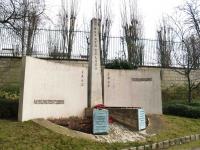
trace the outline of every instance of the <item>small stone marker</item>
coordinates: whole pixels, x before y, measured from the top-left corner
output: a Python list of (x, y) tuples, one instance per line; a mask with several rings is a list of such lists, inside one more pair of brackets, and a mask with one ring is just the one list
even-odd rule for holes
[(136, 147), (133, 147), (129, 148), (129, 150), (137, 150), (137, 148)]
[(163, 149), (164, 147), (163, 146), (163, 142), (159, 142), (158, 145), (158, 149)]
[(157, 143), (153, 143), (151, 147), (152, 150), (156, 150), (157, 148), (158, 143), (157, 145)]
[(169, 140), (167, 140), (163, 142), (163, 145), (164, 149), (170, 148), (169, 147), (170, 145)]
[(146, 122), (145, 111), (142, 109), (138, 109), (138, 127), (139, 131), (142, 130), (146, 129)]
[(175, 141), (175, 142), (176, 145), (180, 145), (181, 143), (181, 139), (180, 138), (176, 138)]
[(198, 140), (199, 140), (200, 135), (198, 134), (195, 135), (197, 141)]
[(151, 150), (150, 145), (145, 145), (145, 150), (150, 150), (150, 148)]
[(191, 135), (191, 141), (195, 141), (196, 140), (195, 135)]
[(191, 141), (190, 136), (186, 136), (185, 138), (185, 142), (188, 143)]
[(170, 142), (169, 140), (170, 146), (174, 146), (175, 144), (175, 139), (171, 139)]
[(104, 109), (94, 109), (93, 112), (93, 134), (107, 134), (109, 129), (109, 121), (108, 123), (109, 117), (108, 119), (109, 115), (108, 110)]
[(140, 146), (139, 145), (138, 150), (145, 150), (145, 147), (144, 146)]
[(186, 143), (186, 141), (185, 137), (181, 137), (181, 142), (182, 144)]

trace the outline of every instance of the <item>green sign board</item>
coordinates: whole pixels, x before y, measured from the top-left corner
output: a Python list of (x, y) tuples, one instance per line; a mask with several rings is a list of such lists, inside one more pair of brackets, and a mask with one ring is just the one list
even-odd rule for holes
[(94, 109), (93, 112), (93, 134), (107, 134), (109, 129), (109, 115), (108, 110), (104, 109)]

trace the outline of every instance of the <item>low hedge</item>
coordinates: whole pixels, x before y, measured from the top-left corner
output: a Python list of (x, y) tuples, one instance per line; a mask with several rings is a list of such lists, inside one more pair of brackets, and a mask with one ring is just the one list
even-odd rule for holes
[(3, 119), (11, 118), (16, 119), (18, 115), (18, 100), (12, 100), (0, 99), (0, 118), (5, 118)]
[(119, 59), (115, 59), (111, 61), (105, 65), (105, 68), (110, 69), (123, 69), (128, 70), (137, 69), (137, 67), (133, 65), (126, 60)]
[(182, 103), (168, 103), (170, 104), (165, 104), (163, 107), (163, 113), (168, 115), (172, 115), (185, 117), (194, 118), (200, 118), (200, 103), (194, 103), (188, 104), (184, 103), (186, 104)]

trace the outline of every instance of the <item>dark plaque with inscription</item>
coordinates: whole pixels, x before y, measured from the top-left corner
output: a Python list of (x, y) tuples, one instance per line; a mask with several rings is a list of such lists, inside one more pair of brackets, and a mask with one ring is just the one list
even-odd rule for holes
[(34, 104), (64, 104), (64, 100), (34, 100)]
[(93, 112), (93, 134), (108, 134), (109, 126), (108, 117), (109, 115), (108, 110), (104, 109), (94, 109)]

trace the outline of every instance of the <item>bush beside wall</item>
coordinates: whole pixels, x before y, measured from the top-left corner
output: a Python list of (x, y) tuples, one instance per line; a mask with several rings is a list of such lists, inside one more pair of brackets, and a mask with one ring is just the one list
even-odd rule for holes
[[(162, 99), (165, 103), (167, 101), (180, 100), (187, 100), (187, 90), (186, 86), (174, 86), (176, 87), (172, 87), (165, 89), (162, 90)], [(200, 100), (200, 87), (198, 88), (194, 90), (193, 89), (192, 95), (193, 99), (198, 100)]]
[(113, 60), (105, 65), (105, 68), (110, 69), (124, 69), (127, 70), (136, 69), (138, 68), (128, 62), (127, 60), (118, 59), (114, 59), (116, 60)]
[(19, 88), (17, 87), (5, 87), (0, 89), (0, 118), (12, 118), (16, 119), (18, 114), (19, 92)]
[(195, 102), (190, 104), (186, 102), (181, 102), (183, 103), (177, 102), (173, 102), (165, 104), (164, 103), (163, 109), (163, 113), (168, 115), (172, 115), (185, 117), (194, 118), (200, 118), (200, 102)]
[(6, 87), (0, 88), (0, 99), (5, 99), (14, 100), (18, 100), (19, 98), (20, 92), (19, 87), (15, 86), (11, 86), (13, 87)]
[(18, 101), (16, 100), (6, 100), (0, 99), (0, 118), (12, 118), (16, 119), (18, 114)]

